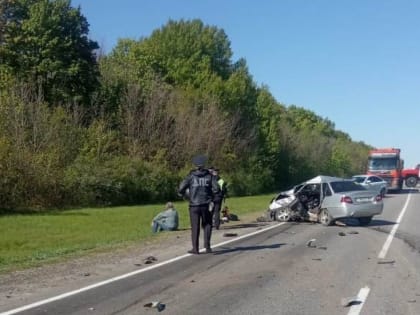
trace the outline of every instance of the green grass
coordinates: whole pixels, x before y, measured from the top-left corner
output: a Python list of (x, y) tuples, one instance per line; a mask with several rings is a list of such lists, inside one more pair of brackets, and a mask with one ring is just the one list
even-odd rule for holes
[[(4, 272), (38, 265), (94, 252), (105, 251), (157, 238), (161, 235), (152, 235), (150, 224), (153, 217), (163, 209), (163, 204), (153, 205), (105, 208), (91, 208), (63, 211), (57, 211), (40, 214), (30, 214), (8, 215), (0, 216), (0, 272)], [(234, 198), (229, 198), (226, 203), (231, 212), (239, 216), (252, 213), (263, 213), (273, 195)], [(186, 202), (174, 202), (175, 206), (179, 213), (180, 219), (180, 229), (186, 229), (190, 227), (188, 211), (188, 206)]]

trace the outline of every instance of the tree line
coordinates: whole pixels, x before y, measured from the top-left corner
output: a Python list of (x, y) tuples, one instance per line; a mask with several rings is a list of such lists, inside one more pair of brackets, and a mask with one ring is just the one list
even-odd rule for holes
[(244, 57), (234, 62), (229, 39), (223, 29), (205, 24), (200, 20), (170, 20), (163, 26), (153, 31), (150, 36), (139, 39), (122, 38), (108, 54), (103, 53), (96, 42), (88, 38), (89, 26), (79, 7), (72, 7), (69, 0), (3, 0), (0, 4), (0, 209), (11, 211), (90, 206), (141, 204), (176, 199), (176, 186), (190, 169), (192, 156), (206, 153), (210, 163), (221, 169), (233, 195), (249, 195), (276, 191), (319, 174), (345, 176), (363, 171), (369, 145), (353, 141), (348, 134), (336, 129), (333, 122), (299, 106), (280, 104), (265, 86), (255, 84)]

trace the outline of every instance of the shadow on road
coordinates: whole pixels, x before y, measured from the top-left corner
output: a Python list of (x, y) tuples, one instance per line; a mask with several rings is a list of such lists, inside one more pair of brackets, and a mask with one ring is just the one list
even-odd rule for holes
[(243, 223), (245, 224), (240, 224), (228, 226), (221, 226), (220, 230), (225, 230), (241, 228), (247, 228), (260, 227), (268, 225), (267, 223)]
[[(396, 222), (379, 219), (372, 219), (372, 220), (367, 226), (363, 226), (363, 227), (367, 227), (384, 226), (394, 225), (397, 223)], [(361, 226), (358, 220), (353, 218), (347, 218), (349, 219), (344, 219), (338, 220), (345, 224), (345, 226), (350, 226), (354, 227), (357, 226)]]
[(218, 255), (225, 254), (231, 252), (250, 251), (260, 250), (267, 249), (274, 249), (279, 248), (284, 245), (288, 245), (285, 243), (281, 243), (277, 244), (267, 245), (247, 246), (241, 246), (229, 248), (225, 247), (221, 247), (221, 249), (213, 252), (215, 254), (213, 255)]
[(414, 194), (419, 193), (419, 189), (411, 188), (404, 188), (399, 191), (395, 190), (389, 190), (386, 196), (391, 195), (406, 194), (410, 193)]
[(378, 219), (373, 219), (368, 226), (380, 226), (395, 225), (396, 223), (396, 222), (384, 220)]

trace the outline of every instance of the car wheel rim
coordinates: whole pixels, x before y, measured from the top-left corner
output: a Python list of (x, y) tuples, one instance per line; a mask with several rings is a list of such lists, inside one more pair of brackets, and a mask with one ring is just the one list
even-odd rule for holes
[(277, 219), (280, 221), (289, 221), (290, 217), (290, 215), (288, 209), (280, 209), (282, 210), (278, 210), (277, 215)]

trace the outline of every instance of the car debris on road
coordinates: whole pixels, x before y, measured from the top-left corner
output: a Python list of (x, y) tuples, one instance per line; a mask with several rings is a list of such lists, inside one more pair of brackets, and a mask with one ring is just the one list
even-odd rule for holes
[(362, 303), (362, 301), (356, 296), (357, 297), (343, 298), (341, 300), (341, 305), (344, 307), (348, 307), (353, 305), (357, 305)]
[(144, 307), (149, 308), (155, 308), (160, 312), (164, 310), (166, 306), (166, 305), (162, 303), (159, 301), (155, 301), (148, 303), (144, 304)]
[(157, 261), (157, 258), (153, 256), (149, 256), (144, 259), (144, 264), (150, 264)]

